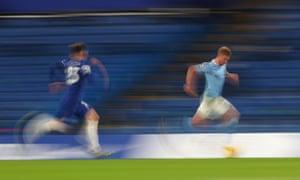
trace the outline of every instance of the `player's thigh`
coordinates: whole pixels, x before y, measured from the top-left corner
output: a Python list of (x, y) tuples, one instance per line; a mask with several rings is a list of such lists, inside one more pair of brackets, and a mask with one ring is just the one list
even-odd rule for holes
[(80, 101), (79, 103), (78, 101), (76, 108), (74, 112), (74, 116), (75, 114), (79, 119), (86, 120), (93, 120), (97, 121), (99, 120), (99, 116), (97, 112), (85, 102), (84, 101)]
[(193, 126), (198, 126), (206, 124), (207, 120), (208, 120), (207, 116), (200, 111), (197, 111), (194, 115), (192, 119), (192, 122), (191, 122)]
[(228, 110), (229, 112), (230, 110), (233, 106), (229, 101), (221, 96), (220, 96), (216, 98), (215, 98), (211, 104), (210, 103), (211, 112), (210, 117), (213, 119), (223, 119), (224, 115), (227, 114)]
[(204, 124), (208, 119), (212, 119), (213, 115), (214, 107), (212, 105), (213, 99), (209, 97), (204, 96), (203, 95), (202, 100), (192, 120), (195, 124)]
[(238, 110), (232, 105), (231, 105), (229, 109), (225, 112), (221, 119), (222, 122), (226, 122), (231, 120), (232, 119), (238, 119), (240, 118), (240, 114)]
[(209, 118), (210, 111), (211, 111), (207, 102), (206, 99), (203, 99), (200, 105), (197, 110), (192, 119), (192, 124), (193, 126), (197, 126), (205, 124), (206, 122)]
[(71, 118), (74, 113), (74, 109), (75, 111), (77, 104), (75, 100), (75, 102), (72, 100), (66, 99), (68, 100), (64, 100), (60, 103), (55, 115), (56, 117), (60, 119), (65, 118)]

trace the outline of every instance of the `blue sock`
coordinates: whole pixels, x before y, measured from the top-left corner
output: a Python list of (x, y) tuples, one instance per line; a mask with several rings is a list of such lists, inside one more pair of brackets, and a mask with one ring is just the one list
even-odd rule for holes
[(238, 123), (239, 121), (239, 119), (237, 118), (232, 118), (232, 119), (225, 123), (219, 124), (214, 127), (216, 128), (217, 132), (222, 133), (226, 133), (227, 135), (227, 137), (224, 143), (228, 145), (229, 144), (231, 144), (232, 135), (235, 131)]
[(234, 132), (239, 121), (239, 119), (237, 118), (233, 118), (227, 122), (220, 124), (216, 125), (215, 128), (217, 130), (219, 130), (225, 133), (232, 133)]

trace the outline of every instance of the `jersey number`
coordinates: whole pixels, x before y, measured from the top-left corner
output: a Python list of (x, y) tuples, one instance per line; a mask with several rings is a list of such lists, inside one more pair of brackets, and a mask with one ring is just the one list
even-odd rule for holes
[(81, 69), (78, 67), (73, 67), (71, 66), (67, 68), (65, 72), (66, 74), (66, 83), (67, 85), (71, 85), (79, 81), (80, 77), (78, 73), (78, 71)]

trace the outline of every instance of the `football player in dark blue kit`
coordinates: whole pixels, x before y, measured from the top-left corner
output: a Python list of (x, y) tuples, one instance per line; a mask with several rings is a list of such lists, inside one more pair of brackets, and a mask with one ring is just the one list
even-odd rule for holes
[(67, 58), (55, 64), (55, 66), (51, 67), (50, 74), (50, 80), (49, 89), (51, 93), (55, 93), (64, 90), (65, 92), (55, 117), (45, 114), (41, 114), (33, 118), (33, 120), (26, 126), (27, 132), (30, 132), (26, 140), (29, 144), (33, 142), (40, 136), (48, 132), (55, 131), (65, 133), (71, 130), (72, 126), (64, 122), (64, 120), (75, 116), (80, 120), (84, 120), (85, 124), (85, 133), (89, 152), (97, 157), (110, 155), (110, 153), (103, 151), (99, 143), (98, 136), (98, 124), (100, 117), (93, 107), (83, 101), (83, 95), (85, 86), (88, 81), (93, 81), (95, 76), (93, 74), (95, 70), (99, 69), (104, 77), (104, 85), (107, 89), (109, 85), (109, 79), (107, 71), (101, 61), (95, 58), (89, 58), (89, 55), (87, 47), (85, 43), (76, 43), (69, 46), (70, 48), (70, 56)]

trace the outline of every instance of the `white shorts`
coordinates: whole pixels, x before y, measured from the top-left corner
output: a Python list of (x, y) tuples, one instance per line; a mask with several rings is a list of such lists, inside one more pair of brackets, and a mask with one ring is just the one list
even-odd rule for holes
[(213, 120), (221, 118), (232, 106), (232, 104), (227, 100), (221, 96), (220, 96), (213, 98), (205, 96), (203, 96), (202, 99), (201, 103), (197, 110), (197, 113), (201, 113), (201, 115), (205, 118)]

